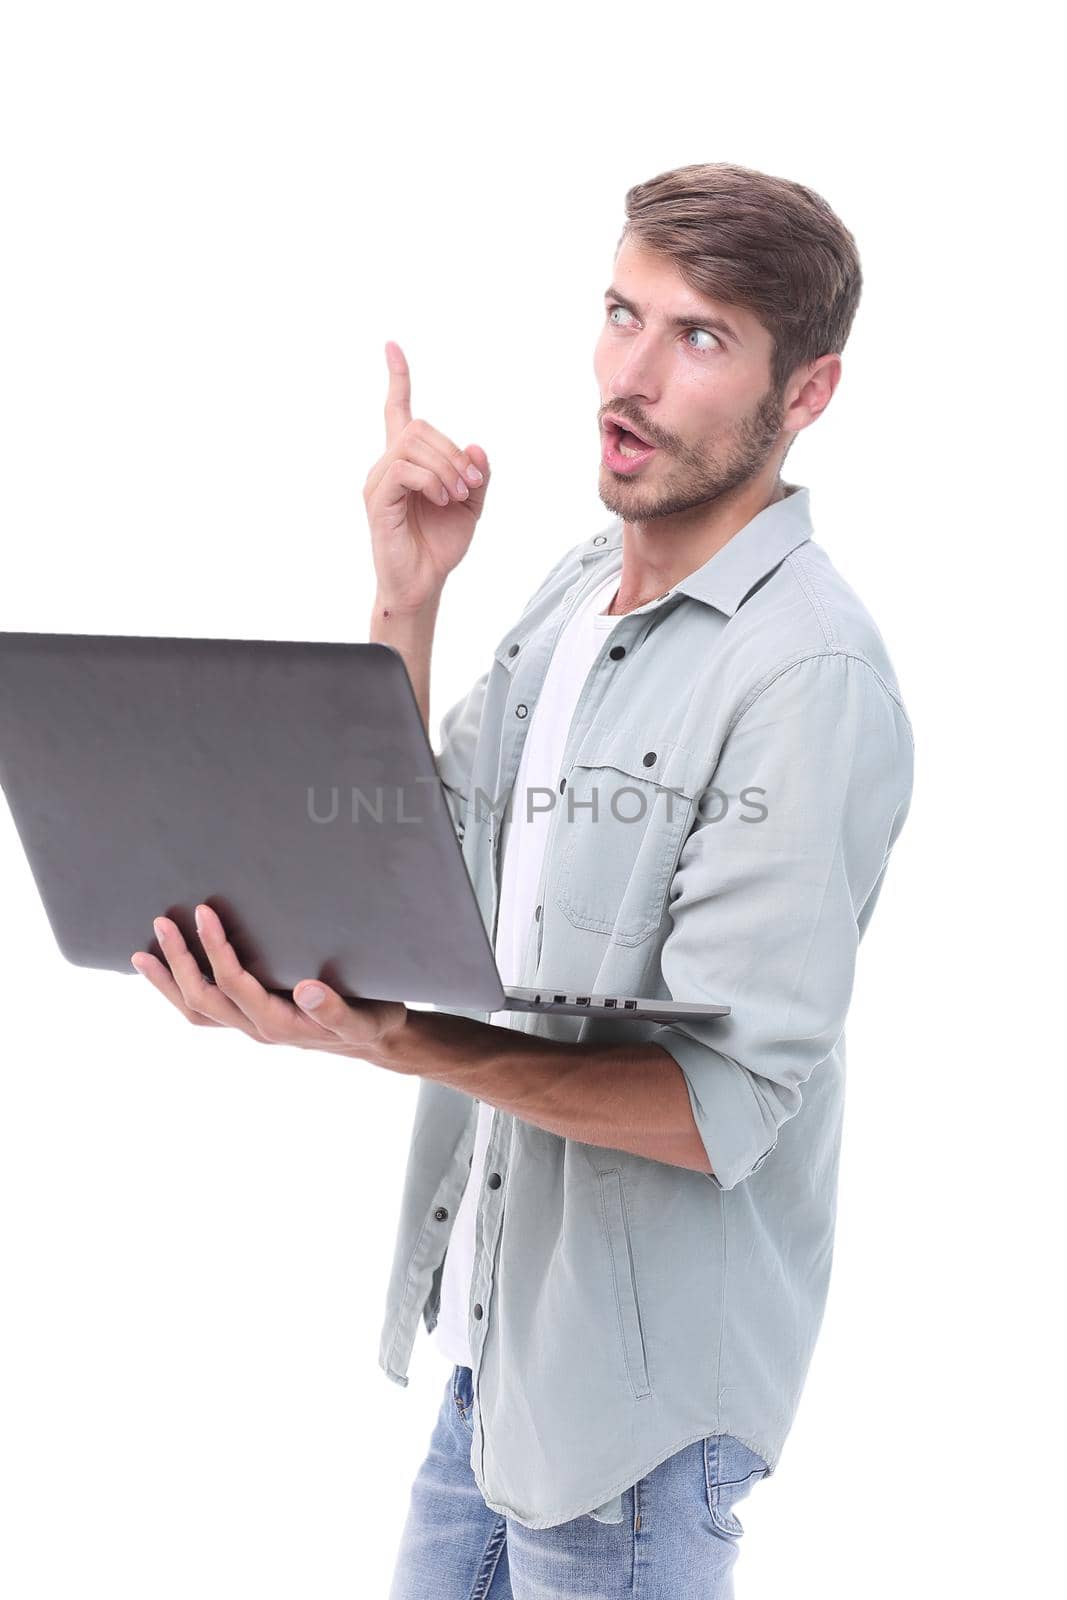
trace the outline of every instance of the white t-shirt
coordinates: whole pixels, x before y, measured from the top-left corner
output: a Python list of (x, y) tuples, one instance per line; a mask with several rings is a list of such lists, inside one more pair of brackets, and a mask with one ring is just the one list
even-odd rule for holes
[[(534, 915), (541, 868), (567, 737), (580, 691), (606, 636), (620, 618), (603, 614), (618, 589), (619, 575), (617, 571), (595, 588), (569, 620), (557, 642), (527, 732), (511, 802), (503, 825), (500, 897), (494, 954), (504, 985), (521, 982), (523, 954)], [(431, 1337), (451, 1364), (473, 1366), (469, 1342), (469, 1304), (475, 1249), (475, 1220), (493, 1107), (480, 1101), (471, 1170), (453, 1225), (442, 1276), (440, 1313)], [(494, 1013), (494, 1024), (509, 1026), (513, 1013)], [(539, 790), (528, 797), (533, 817), (527, 822), (528, 790)]]

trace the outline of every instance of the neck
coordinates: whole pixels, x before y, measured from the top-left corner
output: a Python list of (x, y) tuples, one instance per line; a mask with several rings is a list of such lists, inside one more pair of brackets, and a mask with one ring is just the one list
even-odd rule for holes
[(746, 484), (737, 495), (725, 495), (689, 511), (647, 521), (625, 521), (623, 527), (623, 559), (617, 593), (603, 615), (622, 615), (668, 593), (681, 580), (703, 565), (760, 511), (784, 498), (797, 487), (778, 480), (768, 490), (766, 484)]

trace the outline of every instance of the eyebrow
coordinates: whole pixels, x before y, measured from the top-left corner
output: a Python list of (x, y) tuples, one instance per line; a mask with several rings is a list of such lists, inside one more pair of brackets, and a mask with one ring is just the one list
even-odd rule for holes
[[(715, 332), (720, 333), (740, 347), (742, 341), (731, 325), (723, 319), (707, 315), (702, 312), (695, 312), (691, 315), (675, 315), (666, 319), (669, 326), (682, 328), (703, 327)], [(604, 293), (605, 301), (614, 301), (637, 316), (641, 315), (639, 307), (612, 285)]]

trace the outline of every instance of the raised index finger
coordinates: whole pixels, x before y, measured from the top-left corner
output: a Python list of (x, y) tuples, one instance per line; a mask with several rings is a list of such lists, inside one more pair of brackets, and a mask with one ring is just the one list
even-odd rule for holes
[(398, 343), (387, 340), (385, 347), (387, 363), (389, 370), (389, 383), (385, 406), (386, 444), (388, 449), (394, 445), (403, 429), (411, 420), (411, 395), (410, 372), (406, 358)]

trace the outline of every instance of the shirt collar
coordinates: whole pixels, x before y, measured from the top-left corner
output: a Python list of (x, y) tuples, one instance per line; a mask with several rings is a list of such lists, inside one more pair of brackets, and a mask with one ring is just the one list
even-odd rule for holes
[[(752, 587), (783, 560), (794, 549), (812, 536), (809, 488), (786, 483), (786, 496), (762, 509), (701, 566), (678, 581), (671, 592), (681, 592), (709, 604), (729, 617), (734, 614)], [(587, 541), (580, 551), (581, 562), (622, 550), (623, 519), (618, 517), (611, 527)]]

